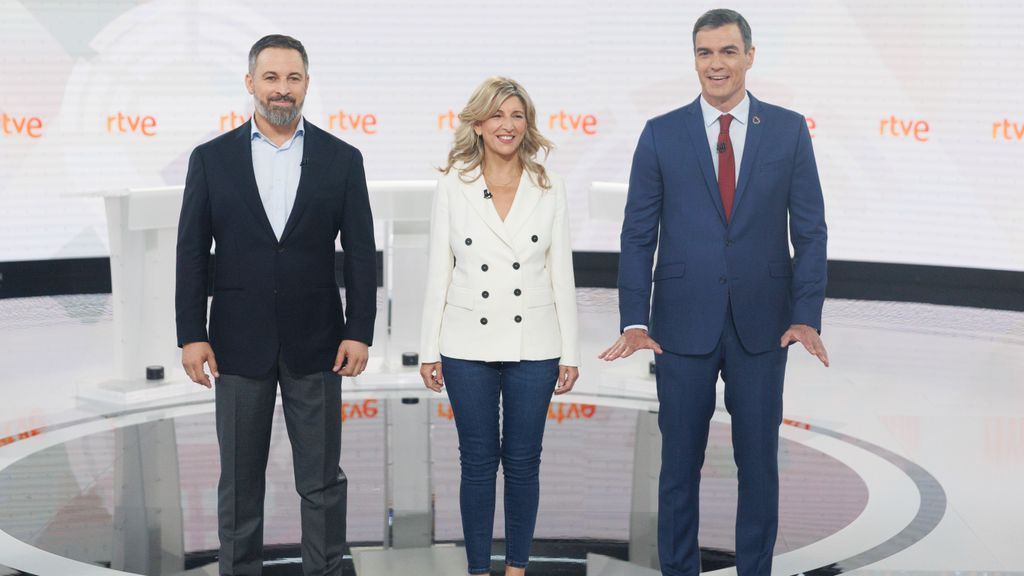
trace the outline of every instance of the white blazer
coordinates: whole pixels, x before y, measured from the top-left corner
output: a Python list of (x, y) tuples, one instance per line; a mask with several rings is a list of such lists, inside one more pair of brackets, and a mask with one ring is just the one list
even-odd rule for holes
[[(420, 361), (426, 363), (441, 361), (440, 355), (467, 360), (496, 361), (538, 360), (560, 358), (560, 365), (579, 366), (577, 313), (565, 185), (561, 179), (549, 176), (553, 187), (546, 191), (539, 188), (525, 170), (506, 220), (502, 222), (491, 200), (484, 197), (486, 185), (482, 176), (470, 183), (461, 181), (457, 166), (439, 179), (432, 210), (427, 284), (423, 309)], [(466, 176), (479, 176), (479, 170)]]

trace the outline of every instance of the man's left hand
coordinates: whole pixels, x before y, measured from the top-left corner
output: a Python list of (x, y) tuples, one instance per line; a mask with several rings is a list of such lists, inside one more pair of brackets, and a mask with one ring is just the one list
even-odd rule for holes
[(829, 361), (826, 349), (816, 329), (808, 325), (800, 324), (794, 324), (783, 334), (780, 341), (780, 345), (784, 348), (795, 342), (801, 342), (810, 354), (815, 356), (823, 363), (825, 367), (829, 367)]
[(365, 369), (368, 361), (368, 347), (365, 343), (354, 340), (343, 340), (339, 346), (333, 371), (339, 375), (352, 377), (357, 376)]

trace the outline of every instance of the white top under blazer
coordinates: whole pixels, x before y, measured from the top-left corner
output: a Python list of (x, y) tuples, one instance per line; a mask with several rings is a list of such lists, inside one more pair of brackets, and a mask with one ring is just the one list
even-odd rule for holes
[[(439, 362), (441, 355), (468, 360), (493, 361), (543, 360), (559, 357), (561, 365), (579, 365), (577, 313), (565, 185), (561, 179), (548, 174), (553, 187), (543, 191), (524, 169), (510, 212), (502, 222), (491, 199), (484, 197), (486, 185), (482, 176), (469, 183), (461, 180), (457, 166), (438, 180), (432, 211), (427, 282), (423, 310), (420, 362)], [(478, 169), (466, 175), (470, 178), (480, 175)]]

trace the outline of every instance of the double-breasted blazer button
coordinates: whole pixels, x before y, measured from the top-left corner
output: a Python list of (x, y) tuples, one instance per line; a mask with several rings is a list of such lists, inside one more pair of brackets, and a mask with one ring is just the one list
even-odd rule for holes
[(489, 292), (485, 290), (481, 294), (482, 297), (486, 299), (487, 298), (489, 297)]
[(488, 322), (487, 318), (485, 317), (480, 319), (480, 323), (485, 326)]
[(520, 296), (522, 293), (521, 289), (516, 288), (514, 291), (514, 295), (516, 296)]
[(488, 271), (489, 268), (487, 264), (483, 264), (481, 267), (481, 270), (485, 272)]
[(518, 315), (516, 315), (514, 319), (516, 323), (520, 323), (522, 320), (522, 316)]
[(518, 270), (520, 268), (520, 264), (518, 262), (514, 262), (512, 266), (514, 270)]
[(472, 243), (472, 239), (468, 237), (465, 240), (465, 245), (470, 246)]
[(532, 235), (531, 237), (531, 241), (535, 243), (539, 241), (539, 237), (536, 235)]

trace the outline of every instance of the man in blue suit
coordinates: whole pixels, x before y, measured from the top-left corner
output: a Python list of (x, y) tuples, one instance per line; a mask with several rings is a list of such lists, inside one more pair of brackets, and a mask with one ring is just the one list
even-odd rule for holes
[(732, 418), (732, 437), (739, 484), (736, 536), (737, 570), (741, 576), (770, 574), (778, 521), (778, 433), (782, 418), (782, 396), (788, 345), (798, 342), (828, 366), (827, 352), (819, 336), (826, 281), (826, 229), (823, 199), (806, 121), (802, 115), (757, 100), (745, 90), (745, 74), (755, 61), (749, 24), (735, 11), (719, 9), (701, 15), (692, 31), (701, 96), (688, 105), (648, 121), (635, 150), (622, 232), (618, 287), (622, 336), (599, 357), (609, 361), (648, 348), (658, 354), (656, 375), (663, 449), (659, 491), (658, 545), (662, 573), (667, 576), (697, 575), (700, 571), (698, 536), (699, 483), (719, 374), (725, 383), (725, 404)]

